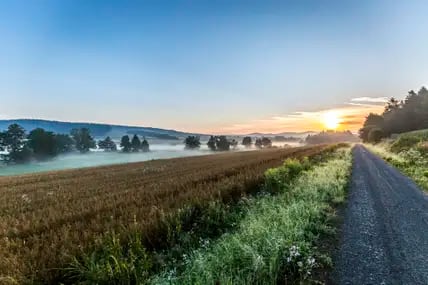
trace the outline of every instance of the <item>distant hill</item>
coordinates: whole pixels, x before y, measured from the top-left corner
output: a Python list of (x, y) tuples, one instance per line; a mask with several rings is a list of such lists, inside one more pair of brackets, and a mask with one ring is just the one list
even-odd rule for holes
[(101, 137), (110, 136), (113, 138), (118, 138), (126, 134), (137, 134), (144, 137), (162, 139), (179, 139), (188, 135), (195, 135), (189, 133), (166, 129), (147, 127), (116, 125), (93, 123), (86, 123), (66, 122), (36, 119), (14, 119), (10, 120), (0, 120), (0, 130), (5, 130), (11, 124), (16, 123), (22, 126), (26, 131), (30, 131), (36, 128), (40, 128), (57, 133), (69, 133), (74, 128), (88, 128), (93, 136), (98, 138)]

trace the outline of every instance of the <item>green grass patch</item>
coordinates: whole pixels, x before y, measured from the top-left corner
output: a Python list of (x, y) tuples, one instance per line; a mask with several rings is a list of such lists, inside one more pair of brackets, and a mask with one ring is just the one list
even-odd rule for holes
[(419, 144), (425, 141), (428, 141), (428, 130), (417, 130), (419, 131), (415, 131), (401, 134), (394, 140), (390, 146), (391, 151), (398, 153), (403, 151), (407, 151), (418, 146), (418, 144)]

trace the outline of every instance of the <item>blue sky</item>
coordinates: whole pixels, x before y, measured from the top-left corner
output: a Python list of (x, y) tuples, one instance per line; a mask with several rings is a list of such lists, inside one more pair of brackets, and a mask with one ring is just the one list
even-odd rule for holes
[(322, 118), (325, 112), (337, 112), (344, 128), (357, 129), (362, 118), (368, 111), (379, 110), (382, 98), (392, 96), (403, 97), (409, 89), (417, 89), (428, 82), (428, 16), (428, 1), (204, 1), (115, 1), (29, 0), (25, 1), (1, 1), (0, 18), (0, 118), (41, 118), (71, 121), (85, 121), (173, 128), (190, 131), (224, 133), (242, 133), (256, 131), (275, 131), (323, 129)]

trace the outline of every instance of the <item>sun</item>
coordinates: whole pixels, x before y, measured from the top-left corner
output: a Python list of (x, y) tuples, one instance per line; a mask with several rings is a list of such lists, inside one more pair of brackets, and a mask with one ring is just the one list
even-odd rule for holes
[(323, 116), (323, 123), (327, 129), (331, 130), (335, 130), (339, 127), (340, 123), (340, 119), (338, 114), (337, 113), (333, 111), (328, 111), (330, 112), (326, 112)]

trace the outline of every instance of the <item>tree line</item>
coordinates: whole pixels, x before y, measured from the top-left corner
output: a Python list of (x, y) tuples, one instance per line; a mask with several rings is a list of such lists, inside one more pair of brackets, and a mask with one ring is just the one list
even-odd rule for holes
[(304, 141), (308, 144), (319, 144), (328, 143), (349, 142), (358, 142), (359, 140), (350, 130), (342, 131), (326, 130), (328, 131), (321, 131), (320, 133), (312, 135), (308, 135)]
[[(207, 143), (208, 148), (213, 151), (227, 151), (231, 149), (236, 149), (238, 145), (238, 141), (234, 139), (229, 139), (225, 136), (211, 136)], [(196, 149), (201, 146), (200, 137), (196, 136), (188, 136), (184, 142), (186, 149)], [(257, 148), (267, 148), (272, 147), (272, 141), (268, 138), (265, 137), (261, 138), (257, 138), (254, 143)], [(251, 137), (247, 136), (242, 139), (241, 144), (248, 148), (253, 145), (253, 139)]]
[(362, 128), (359, 131), (360, 138), (365, 142), (377, 142), (384, 138), (396, 133), (400, 133), (428, 128), (428, 90), (423, 86), (418, 92), (412, 91), (414, 90), (409, 91), (405, 99), (400, 101), (393, 97), (387, 102), (382, 114), (377, 114), (371, 113), (367, 116)]
[[(24, 128), (17, 124), (11, 124), (6, 131), (0, 132), (0, 151), (5, 151), (0, 157), (3, 162), (8, 163), (23, 163), (32, 160), (42, 160), (54, 157), (58, 155), (75, 151), (82, 153), (86, 153), (92, 148), (96, 148), (97, 146), (105, 151), (117, 151), (116, 143), (108, 136), (103, 140), (97, 141), (92, 137), (89, 128), (72, 129), (70, 134), (58, 134), (39, 128), (34, 129), (27, 134)], [(121, 145), (123, 152), (136, 152), (141, 151), (145, 152), (149, 151), (149, 143), (145, 138), (141, 141), (136, 134), (130, 141), (129, 135), (122, 136)]]

